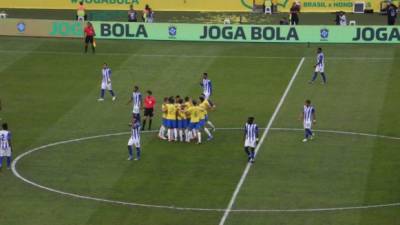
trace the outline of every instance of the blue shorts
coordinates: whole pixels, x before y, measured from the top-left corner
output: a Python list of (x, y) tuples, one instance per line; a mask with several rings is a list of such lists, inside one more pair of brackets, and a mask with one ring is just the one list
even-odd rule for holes
[(172, 129), (176, 128), (176, 120), (172, 120), (168, 119), (166, 120), (167, 126), (166, 127), (170, 129)]
[(168, 123), (167, 125), (167, 119), (163, 118), (162, 119), (162, 125), (165, 127), (167, 127)]
[(207, 120), (203, 119), (199, 121), (199, 128), (204, 127), (206, 123), (206, 121)]
[(198, 130), (199, 128), (199, 123), (192, 123), (192, 121), (189, 125), (189, 129), (191, 130), (194, 129)]
[(187, 127), (187, 120), (177, 120), (177, 128), (180, 129), (186, 129)]

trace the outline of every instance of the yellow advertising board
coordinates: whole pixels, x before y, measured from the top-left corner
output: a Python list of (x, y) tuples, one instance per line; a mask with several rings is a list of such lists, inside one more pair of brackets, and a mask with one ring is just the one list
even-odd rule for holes
[(284, 12), (289, 12), (292, 5), (296, 2), (300, 2), (301, 6), (301, 12), (334, 12), (339, 11), (352, 12), (353, 10), (354, 3), (359, 2), (365, 2), (365, 9), (372, 9), (376, 12), (379, 12), (381, 0), (302, 0), (298, 1), (294, 0), (277, 0), (278, 10)]
[[(88, 11), (89, 10), (127, 10), (132, 3), (138, 9), (143, 9), (146, 4), (148, 4), (156, 11), (251, 11), (253, 7), (253, 2), (260, 4), (264, 0), (180, 0), (0, 0), (0, 8), (24, 8), (47, 9), (76, 9), (80, 1), (83, 1)], [(300, 2), (302, 7), (301, 12), (315, 12), (352, 11), (355, 2), (360, 2), (359, 0), (300, 0)], [(282, 12), (288, 12), (291, 6), (295, 0), (272, 0), (278, 4), (278, 10)], [(373, 9), (377, 12), (380, 8), (380, 0), (362, 0), (361, 2), (365, 2), (367, 9)]]

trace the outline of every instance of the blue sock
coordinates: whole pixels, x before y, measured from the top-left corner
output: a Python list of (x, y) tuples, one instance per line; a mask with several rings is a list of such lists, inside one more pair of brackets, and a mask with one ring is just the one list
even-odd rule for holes
[(315, 72), (312, 78), (312, 81), (315, 81), (317, 77), (318, 73), (316, 72)]
[(255, 158), (255, 152), (253, 148), (251, 151), (250, 157), (253, 159)]
[(100, 97), (103, 98), (104, 98), (105, 90), (103, 89), (101, 89), (101, 93)]
[(141, 155), (141, 151), (139, 147), (137, 148), (136, 149), (136, 155), (137, 159), (140, 159)]
[(307, 139), (309, 135), (308, 129), (305, 129), (305, 138)]
[(7, 157), (7, 168), (10, 168), (11, 164), (11, 157)]
[(2, 167), (3, 157), (0, 157), (0, 169)]
[(325, 73), (321, 73), (322, 78), (324, 83), (326, 83), (326, 78)]
[(109, 90), (109, 91), (112, 97), (113, 96), (114, 98), (115, 95), (113, 91), (114, 90)]
[(245, 147), (244, 149), (246, 153), (248, 156), (249, 158), (250, 156), (250, 150), (249, 152), (248, 147)]
[(128, 148), (129, 156), (132, 157), (133, 155), (133, 153), (132, 146), (128, 146)]
[(312, 130), (310, 129), (308, 129), (309, 135), (312, 136), (313, 134)]

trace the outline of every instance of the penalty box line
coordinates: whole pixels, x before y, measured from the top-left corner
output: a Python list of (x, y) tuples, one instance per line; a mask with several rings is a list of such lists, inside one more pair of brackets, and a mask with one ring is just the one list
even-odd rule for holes
[[(305, 60), (305, 57), (302, 57), (298, 65), (281, 98), (273, 114), (269, 120), (267, 125), (257, 146), (255, 150), (255, 157), (259, 151), (260, 147), (263, 143), (268, 134), (271, 129), (271, 127), (285, 100), (303, 64)], [(228, 205), (224, 212), (224, 213), (219, 223), (219, 225), (224, 225), (230, 213), (235, 202), (239, 192), (249, 172), (251, 167), (251, 163), (247, 163), (247, 164), (239, 181), (232, 196)]]

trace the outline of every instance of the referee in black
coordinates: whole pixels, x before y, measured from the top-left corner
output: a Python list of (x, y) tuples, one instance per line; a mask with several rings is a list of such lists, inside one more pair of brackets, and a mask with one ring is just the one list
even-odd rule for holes
[(154, 113), (154, 107), (156, 103), (156, 101), (153, 95), (152, 96), (152, 91), (148, 90), (147, 93), (147, 95), (144, 100), (144, 118), (142, 124), (142, 130), (144, 130), (146, 125), (146, 121), (149, 120), (149, 124), (148, 129), (151, 130), (152, 120)]

